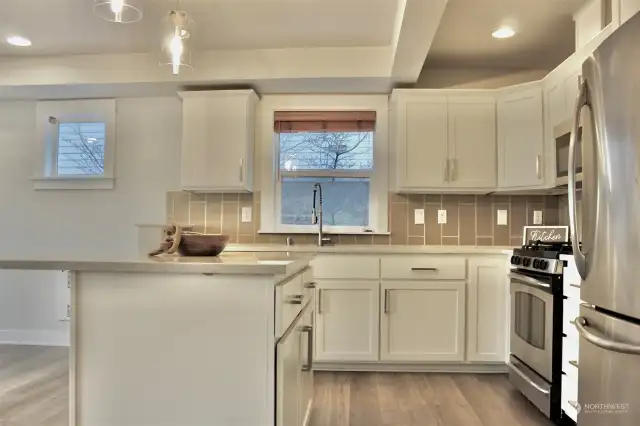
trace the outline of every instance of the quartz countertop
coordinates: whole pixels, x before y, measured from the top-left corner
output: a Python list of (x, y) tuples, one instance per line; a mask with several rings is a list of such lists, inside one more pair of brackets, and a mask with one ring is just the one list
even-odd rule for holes
[(403, 254), (466, 254), (470, 255), (479, 254), (499, 254), (510, 255), (514, 247), (500, 246), (402, 246), (398, 245), (394, 246), (372, 245), (339, 245), (319, 247), (315, 245), (295, 245), (289, 246), (277, 244), (255, 245), (257, 244), (229, 244), (224, 252), (278, 252), (301, 253), (310, 253), (319, 254), (324, 253), (347, 254), (365, 254), (380, 255)]
[(126, 259), (75, 259), (71, 260), (59, 259), (22, 259), (16, 260), (0, 259), (0, 269), (29, 270), (58, 270), (135, 273), (221, 274), (240, 275), (291, 275), (307, 267), (314, 255), (309, 253), (253, 252), (226, 252), (217, 257), (183, 257), (172, 255), (164, 255), (153, 257), (141, 257)]

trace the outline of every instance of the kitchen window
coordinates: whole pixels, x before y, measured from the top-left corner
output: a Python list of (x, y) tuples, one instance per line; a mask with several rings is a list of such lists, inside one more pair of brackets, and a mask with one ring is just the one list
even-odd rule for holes
[(323, 191), (323, 220), (327, 230), (362, 231), (369, 227), (370, 182), (373, 169), (373, 143), (375, 127), (375, 112), (279, 112), (275, 114), (274, 130), (278, 140), (279, 160), (278, 164), (280, 209), (279, 213), (280, 225), (289, 226), (311, 226), (312, 190), (314, 183), (321, 183)]
[(37, 125), (39, 149), (39, 159), (34, 181), (35, 189), (113, 189), (115, 138), (115, 100), (101, 100), (61, 101), (39, 102), (37, 106)]

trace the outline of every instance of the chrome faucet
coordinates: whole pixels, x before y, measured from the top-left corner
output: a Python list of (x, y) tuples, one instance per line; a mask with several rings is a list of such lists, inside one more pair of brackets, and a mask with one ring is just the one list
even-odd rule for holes
[[(322, 246), (327, 244), (331, 242), (331, 237), (324, 237), (323, 228), (323, 208), (322, 187), (320, 183), (315, 183), (313, 187), (313, 196), (312, 219), (312, 224), (318, 224), (318, 246)], [(316, 207), (316, 196), (319, 195), (318, 199), (319, 201), (317, 210)]]

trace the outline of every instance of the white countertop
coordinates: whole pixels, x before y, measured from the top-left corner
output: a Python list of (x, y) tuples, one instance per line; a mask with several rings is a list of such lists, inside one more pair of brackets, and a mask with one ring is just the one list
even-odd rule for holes
[(229, 244), (225, 250), (226, 253), (231, 252), (275, 252), (308, 253), (365, 254), (383, 255), (388, 254), (495, 254), (510, 255), (514, 247), (498, 246), (401, 246), (365, 245), (340, 245), (319, 247), (315, 245), (297, 245), (287, 246), (278, 244), (266, 245), (242, 244)]
[(34, 259), (6, 260), (0, 259), (0, 269), (29, 270), (60, 270), (106, 272), (145, 273), (212, 274), (249, 275), (291, 275), (307, 267), (313, 256), (312, 254), (294, 253), (265, 252), (255, 253), (225, 253), (217, 257), (183, 257), (166, 255), (154, 257), (143, 257), (127, 259), (107, 259), (103, 260), (89, 259), (64, 260), (56, 259)]

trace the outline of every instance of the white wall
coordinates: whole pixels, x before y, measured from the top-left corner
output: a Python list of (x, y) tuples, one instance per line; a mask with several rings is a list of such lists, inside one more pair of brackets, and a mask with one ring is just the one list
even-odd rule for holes
[[(165, 219), (165, 193), (179, 188), (179, 165), (181, 130), (181, 104), (179, 98), (159, 98), (119, 99), (117, 105), (116, 189), (112, 190), (74, 191), (33, 191), (31, 179), (33, 169), (36, 127), (36, 102), (0, 102), (0, 227), (3, 237), (0, 243), (0, 258), (116, 258), (137, 254), (137, 237), (134, 223), (163, 223)], [(0, 271), (0, 341), (21, 341), (53, 343), (59, 341), (61, 334), (66, 334), (67, 324), (59, 321), (66, 284), (63, 274), (51, 272)]]

